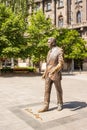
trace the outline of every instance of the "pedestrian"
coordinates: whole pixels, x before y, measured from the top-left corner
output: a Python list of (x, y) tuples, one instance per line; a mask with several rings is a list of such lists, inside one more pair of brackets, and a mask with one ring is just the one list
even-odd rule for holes
[(61, 71), (63, 67), (64, 60), (63, 59), (63, 50), (59, 47), (56, 45), (56, 39), (54, 37), (50, 37), (48, 40), (48, 46), (50, 49), (47, 55), (46, 69), (42, 77), (43, 78), (45, 78), (45, 87), (44, 100), (44, 104), (42, 108), (37, 112), (41, 113), (39, 112), (44, 112), (48, 110), (49, 109), (50, 97), (52, 85), (54, 83), (56, 89), (57, 95), (57, 102), (58, 106), (57, 110), (60, 111), (63, 109), (63, 99), (61, 83)]

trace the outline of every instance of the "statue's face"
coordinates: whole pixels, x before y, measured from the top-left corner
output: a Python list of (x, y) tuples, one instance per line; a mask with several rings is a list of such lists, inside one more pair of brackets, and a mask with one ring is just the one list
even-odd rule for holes
[(51, 48), (52, 48), (53, 39), (52, 41), (52, 39), (48, 39), (48, 47)]

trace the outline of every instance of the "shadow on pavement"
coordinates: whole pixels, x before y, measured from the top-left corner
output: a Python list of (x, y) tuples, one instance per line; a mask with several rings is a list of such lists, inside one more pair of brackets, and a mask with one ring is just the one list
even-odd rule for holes
[[(74, 111), (87, 107), (87, 103), (85, 102), (76, 101), (72, 101), (70, 102), (65, 102), (63, 105), (63, 109), (71, 109), (69, 110)], [(52, 111), (58, 108), (56, 107), (52, 107), (54, 108), (50, 108), (49, 111)]]
[(87, 107), (87, 103), (85, 102), (76, 101), (73, 101), (69, 102), (65, 102), (63, 106), (64, 109), (68, 108), (72, 110), (70, 111), (75, 111), (79, 109), (81, 109)]

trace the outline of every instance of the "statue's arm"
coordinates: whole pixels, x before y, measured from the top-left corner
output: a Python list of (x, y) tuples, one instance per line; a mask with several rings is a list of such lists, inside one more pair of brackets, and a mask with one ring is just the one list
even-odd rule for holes
[(61, 49), (58, 56), (58, 64), (52, 69), (51, 74), (59, 71), (63, 68), (64, 62), (63, 54), (63, 50)]

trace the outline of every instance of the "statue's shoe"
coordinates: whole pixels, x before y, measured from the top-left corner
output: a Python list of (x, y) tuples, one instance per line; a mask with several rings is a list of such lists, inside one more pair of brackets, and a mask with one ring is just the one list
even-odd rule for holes
[(38, 110), (39, 113), (48, 111), (49, 106), (47, 105), (43, 106), (40, 110)]
[(63, 109), (63, 105), (62, 104), (58, 104), (58, 106), (57, 110), (60, 111)]

